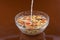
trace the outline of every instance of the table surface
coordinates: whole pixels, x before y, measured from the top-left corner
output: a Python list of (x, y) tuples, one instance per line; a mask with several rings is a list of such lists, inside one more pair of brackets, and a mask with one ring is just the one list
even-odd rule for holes
[[(17, 14), (22, 11), (25, 11), (30, 10), (30, 4), (31, 0), (0, 0), (0, 19), (1, 17), (0, 22), (0, 40), (41, 40), (39, 39), (40, 37), (40, 35), (32, 37), (31, 35), (31, 37), (26, 35), (22, 34), (15, 24), (14, 18), (16, 14)], [(50, 19), (49, 25), (48, 26), (45, 31), (44, 30), (46, 37), (47, 35), (46, 39), (49, 40), (60, 40), (60, 0), (34, 0), (34, 8), (32, 9), (42, 11), (47, 13), (49, 15)], [(26, 39), (24, 39), (24, 38), (25, 38)], [(32, 39), (32, 38), (33, 38), (34, 39)]]

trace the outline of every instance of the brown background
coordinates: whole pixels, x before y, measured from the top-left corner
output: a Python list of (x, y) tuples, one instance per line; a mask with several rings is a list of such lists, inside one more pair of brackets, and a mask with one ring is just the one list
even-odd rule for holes
[[(18, 28), (16, 26), (14, 22), (14, 18), (16, 14), (22, 11), (29, 10), (30, 10), (30, 4), (31, 0), (0, 0), (0, 38), (3, 37), (11, 35), (16, 35), (21, 34), (18, 32), (20, 32)], [(59, 37), (60, 33), (60, 0), (34, 0), (34, 10), (37, 10), (46, 12), (50, 17), (50, 21), (49, 25), (45, 31), (46, 34), (53, 35), (58, 35)]]

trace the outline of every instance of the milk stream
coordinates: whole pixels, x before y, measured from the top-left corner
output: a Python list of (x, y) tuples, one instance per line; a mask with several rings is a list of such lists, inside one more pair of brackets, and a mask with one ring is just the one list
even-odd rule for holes
[(32, 22), (32, 18), (33, 8), (33, 4), (34, 0), (31, 0), (31, 20)]

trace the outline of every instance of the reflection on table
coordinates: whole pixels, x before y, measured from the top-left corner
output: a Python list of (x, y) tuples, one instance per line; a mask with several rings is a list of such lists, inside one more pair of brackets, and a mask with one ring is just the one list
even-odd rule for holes
[(45, 35), (45, 33), (41, 33), (37, 35), (33, 36), (29, 35), (26, 35), (22, 33), (19, 35), (12, 35), (1, 38), (0, 39), (1, 40), (60, 40), (60, 36), (50, 35)]

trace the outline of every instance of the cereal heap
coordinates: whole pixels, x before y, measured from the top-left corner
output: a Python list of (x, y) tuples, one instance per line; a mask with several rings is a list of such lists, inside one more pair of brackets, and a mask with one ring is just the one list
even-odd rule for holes
[(27, 29), (31, 29), (40, 28), (45, 24), (46, 24), (47, 21), (45, 17), (41, 15), (33, 15), (31, 20), (31, 18), (30, 14), (29, 16), (23, 16), (18, 18), (17, 20), (18, 24)]

